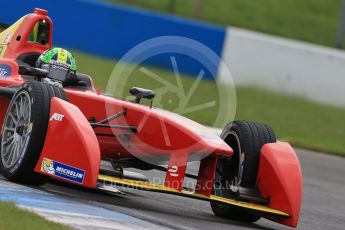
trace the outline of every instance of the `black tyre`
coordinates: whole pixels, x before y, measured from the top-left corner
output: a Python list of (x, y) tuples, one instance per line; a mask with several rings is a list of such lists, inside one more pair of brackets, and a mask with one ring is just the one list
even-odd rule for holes
[[(233, 149), (234, 153), (232, 157), (224, 159), (220, 159), (218, 163), (215, 178), (213, 193), (218, 196), (236, 199), (239, 197), (239, 187), (254, 189), (256, 186), (256, 182), (260, 157), (260, 151), (263, 145), (267, 143), (272, 143), (276, 142), (275, 135), (271, 128), (266, 125), (247, 121), (235, 121), (228, 124), (224, 129), (221, 135), (222, 139)], [(214, 213), (218, 216), (244, 222), (254, 222), (261, 218), (260, 217), (245, 210), (240, 208), (222, 204), (215, 202), (211, 202), (211, 206)]]
[(50, 104), (52, 96), (67, 100), (64, 90), (60, 88), (38, 82), (27, 82), (20, 87), (12, 98), (7, 111), (3, 124), (1, 141), (0, 166), (4, 177), (11, 181), (33, 185), (42, 185), (47, 181), (48, 177), (34, 172), (34, 168), (40, 156), (45, 140), (47, 130), (50, 111)]

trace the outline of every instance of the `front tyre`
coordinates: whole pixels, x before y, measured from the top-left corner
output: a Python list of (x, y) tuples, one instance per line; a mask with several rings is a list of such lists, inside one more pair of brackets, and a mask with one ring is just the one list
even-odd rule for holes
[[(219, 159), (217, 166), (214, 182), (213, 194), (227, 198), (238, 199), (240, 195), (240, 188), (255, 189), (256, 187), (256, 181), (259, 165), (260, 151), (263, 145), (267, 143), (272, 143), (276, 142), (275, 135), (271, 128), (266, 125), (247, 121), (234, 121), (227, 125), (222, 132), (221, 137), (233, 150), (234, 152), (231, 157), (223, 159)], [(237, 207), (221, 204), (217, 202), (211, 202), (212, 209), (215, 215), (222, 217), (244, 222), (254, 222), (260, 219), (260, 217)]]
[(44, 143), (47, 130), (50, 111), (50, 103), (52, 97), (58, 97), (67, 100), (66, 96), (63, 89), (38, 82), (27, 82), (20, 87), (12, 98), (5, 117), (2, 130), (0, 161), (0, 166), (4, 177), (11, 181), (33, 185), (42, 185), (47, 181), (48, 177), (34, 172), (34, 168), (40, 156)]

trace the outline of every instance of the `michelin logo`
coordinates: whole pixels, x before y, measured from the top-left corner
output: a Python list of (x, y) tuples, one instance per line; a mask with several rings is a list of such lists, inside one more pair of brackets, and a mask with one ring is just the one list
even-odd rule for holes
[(46, 158), (43, 158), (41, 170), (43, 172), (68, 180), (78, 183), (82, 184), (84, 179), (85, 171), (74, 167), (57, 162)]

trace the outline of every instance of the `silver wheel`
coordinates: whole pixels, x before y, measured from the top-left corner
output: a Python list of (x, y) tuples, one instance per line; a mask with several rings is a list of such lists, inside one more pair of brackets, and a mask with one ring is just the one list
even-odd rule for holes
[(15, 165), (25, 152), (28, 142), (30, 138), (30, 132), (32, 128), (32, 125), (30, 121), (31, 117), (31, 99), (29, 93), (26, 91), (21, 91), (13, 98), (8, 110), (3, 126), (3, 135), (1, 145), (1, 158), (3, 166), (7, 168), (11, 168)]
[(66, 96), (63, 89), (35, 81), (27, 81), (18, 88), (9, 105), (7, 110), (2, 129), (1, 145), (0, 166), (3, 177), (13, 182), (17, 182), (37, 186), (45, 184), (48, 177), (35, 172), (35, 168), (40, 157), (45, 142), (46, 134), (48, 128), (51, 102), (52, 97), (57, 97), (66, 100)]

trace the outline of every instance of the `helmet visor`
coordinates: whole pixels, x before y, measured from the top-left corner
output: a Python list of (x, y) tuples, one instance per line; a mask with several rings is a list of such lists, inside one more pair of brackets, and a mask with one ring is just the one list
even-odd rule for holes
[(46, 64), (41, 67), (47, 70), (48, 70), (48, 78), (50, 78), (58, 81), (62, 83), (66, 81), (71, 73), (70, 69), (65, 67), (53, 64)]

